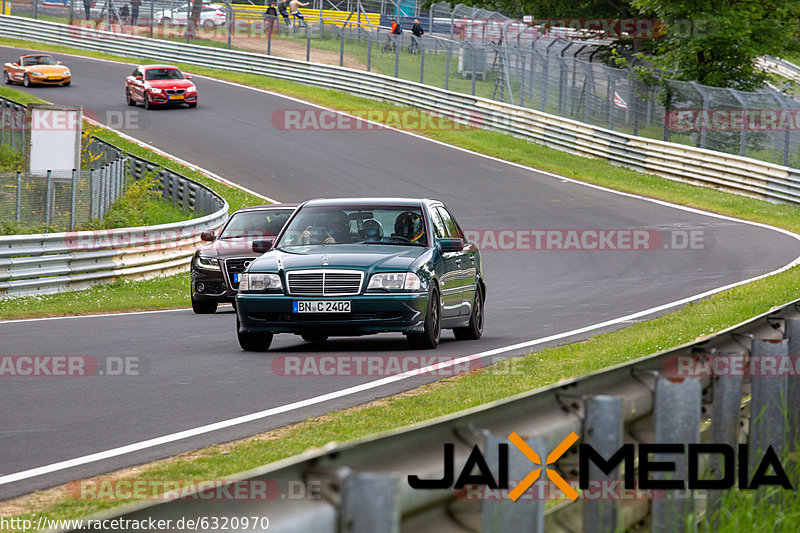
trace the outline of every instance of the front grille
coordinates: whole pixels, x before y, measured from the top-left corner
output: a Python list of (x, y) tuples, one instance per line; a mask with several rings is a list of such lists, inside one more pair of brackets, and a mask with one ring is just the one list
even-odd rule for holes
[(363, 279), (363, 272), (359, 271), (337, 270), (315, 270), (311, 271), (294, 271), (287, 274), (288, 293), (299, 295), (334, 296), (355, 295), (360, 293)]
[(234, 281), (234, 274), (240, 274), (244, 272), (246, 268), (245, 263), (249, 263), (256, 259), (254, 256), (249, 258), (234, 258), (225, 260), (225, 264), (229, 282), (233, 289), (238, 289), (239, 283)]
[(184, 94), (185, 90), (183, 89), (166, 89), (165, 92), (169, 95), (179, 95)]

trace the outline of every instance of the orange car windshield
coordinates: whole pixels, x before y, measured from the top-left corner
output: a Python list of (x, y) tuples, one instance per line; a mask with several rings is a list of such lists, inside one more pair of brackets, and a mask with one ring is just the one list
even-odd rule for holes
[(53, 57), (49, 56), (32, 56), (23, 58), (23, 66), (48, 65), (56, 65), (57, 63)]
[(180, 79), (184, 79), (183, 74), (177, 69), (162, 68), (158, 69), (150, 69), (146, 70), (145, 77), (146, 80), (163, 80)]

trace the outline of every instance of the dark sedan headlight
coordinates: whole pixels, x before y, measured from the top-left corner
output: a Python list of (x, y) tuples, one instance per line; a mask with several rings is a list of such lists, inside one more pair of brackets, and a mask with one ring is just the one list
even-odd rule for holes
[(394, 273), (383, 273), (373, 274), (366, 290), (401, 291), (419, 291), (421, 288), (421, 280), (415, 273), (409, 272), (398, 272)]
[(281, 280), (278, 274), (266, 273), (244, 273), (240, 275), (239, 287), (239, 291), (278, 291), (282, 292), (283, 289)]
[(209, 270), (219, 271), (221, 270), (219, 262), (216, 258), (206, 257), (199, 255), (195, 257), (195, 267), (200, 269)]

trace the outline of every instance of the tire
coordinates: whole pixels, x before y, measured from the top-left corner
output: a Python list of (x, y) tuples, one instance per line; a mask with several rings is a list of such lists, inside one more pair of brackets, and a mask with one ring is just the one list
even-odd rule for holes
[(26, 74), (25, 73), (23, 80), (23, 85), (26, 87), (31, 87), (31, 83), (28, 75)]
[(237, 328), (237, 335), (240, 346), (244, 351), (253, 352), (266, 352), (271, 344), (273, 337), (273, 333), (265, 333), (255, 332), (242, 333), (239, 329), (240, 323), (237, 316), (236, 326)]
[(484, 297), (479, 285), (476, 289), (475, 298), (470, 316), (469, 326), (465, 327), (452, 329), (457, 340), (478, 340), (482, 335), (484, 323)]
[(130, 91), (126, 89), (125, 94), (126, 102), (128, 106), (135, 106), (136, 104), (135, 100), (131, 97)]
[(10, 77), (7, 71), (4, 70), (3, 75), (3, 79), (4, 83), (9, 85), (12, 84), (11, 78)]
[(312, 343), (320, 343), (324, 342), (328, 339), (328, 335), (310, 334), (303, 334), (301, 336), (304, 341)]
[(428, 306), (424, 323), (424, 331), (421, 333), (408, 333), (408, 341), (411, 347), (415, 349), (432, 349), (437, 347), (439, 343), (441, 331), (441, 312), (440, 299), (438, 290), (434, 287), (429, 298)]
[(151, 102), (150, 101), (149, 97), (145, 92), (144, 97), (144, 106), (146, 110), (150, 110), (153, 109), (153, 106)]
[(195, 103), (189, 103), (187, 104), (189, 108), (196, 108), (197, 106), (197, 102), (193, 102)]
[(206, 20), (202, 22), (202, 27), (207, 30), (211, 30), (215, 28), (215, 23), (211, 20)]
[(161, 25), (164, 26), (172, 27), (174, 26), (171, 19), (166, 17), (163, 17), (161, 21)]
[(215, 313), (218, 305), (218, 302), (215, 300), (197, 300), (193, 297), (191, 297), (192, 308), (195, 314), (211, 314)]
[(61, 85), (65, 87), (72, 85), (71, 84), (71, 79), (70, 81), (65, 82)]

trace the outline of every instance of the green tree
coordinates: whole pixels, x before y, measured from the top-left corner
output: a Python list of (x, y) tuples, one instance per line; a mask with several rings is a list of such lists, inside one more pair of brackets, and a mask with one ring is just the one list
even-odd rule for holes
[(751, 90), (762, 87), (767, 75), (757, 67), (756, 60), (763, 55), (779, 55), (795, 45), (798, 34), (800, 11), (800, 2), (793, 0), (630, 0), (631, 4), (643, 14), (660, 18), (665, 25), (666, 35), (654, 43), (652, 60), (653, 65), (667, 72), (670, 78), (687, 81), (694, 81), (706, 85)]

